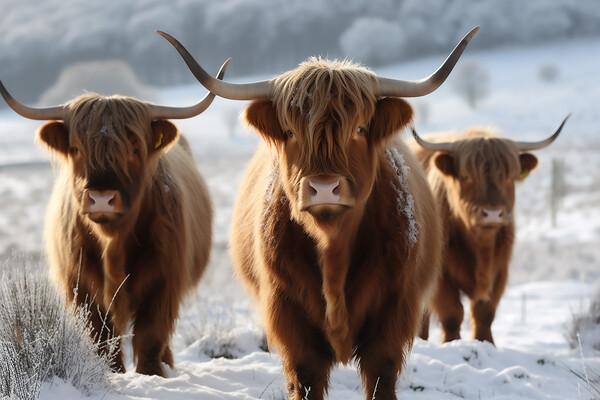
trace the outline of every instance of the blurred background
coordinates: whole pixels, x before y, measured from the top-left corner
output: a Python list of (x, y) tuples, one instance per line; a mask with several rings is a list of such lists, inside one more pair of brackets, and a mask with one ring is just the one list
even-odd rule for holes
[[(374, 68), (379, 66), (436, 54), (447, 54), (462, 36), (477, 24), (483, 26), (469, 50), (538, 44), (600, 35), (600, 3), (596, 0), (345, 0), (129, 0), (86, 1), (82, 0), (0, 0), (0, 78), (17, 99), (27, 102), (41, 101), (42, 105), (65, 101), (81, 93), (81, 87), (112, 95), (115, 86), (122, 93), (153, 101), (152, 88), (190, 82), (194, 79), (170, 45), (155, 33), (155, 29), (164, 30), (179, 39), (209, 72), (215, 73), (222, 62), (229, 57), (235, 58), (227, 72), (228, 77), (255, 75), (271, 76), (289, 69), (311, 55), (353, 59)], [(79, 73), (88, 81), (73, 84), (75, 92), (66, 98), (53, 94), (54, 86), (62, 74), (76, 81)]]

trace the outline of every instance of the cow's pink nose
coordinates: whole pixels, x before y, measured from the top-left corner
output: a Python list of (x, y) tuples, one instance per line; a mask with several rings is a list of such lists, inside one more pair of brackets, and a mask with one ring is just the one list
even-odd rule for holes
[(104, 194), (96, 193), (88, 191), (90, 212), (113, 212), (114, 208), (115, 198), (115, 193)]
[(496, 222), (498, 223), (503, 222), (504, 211), (502, 208), (498, 209), (488, 209), (484, 208), (482, 211), (483, 217), (483, 221), (487, 223), (492, 223)]
[(340, 183), (339, 179), (328, 183), (321, 183), (309, 180), (309, 184), (312, 203), (315, 205), (320, 204), (337, 204), (340, 199)]

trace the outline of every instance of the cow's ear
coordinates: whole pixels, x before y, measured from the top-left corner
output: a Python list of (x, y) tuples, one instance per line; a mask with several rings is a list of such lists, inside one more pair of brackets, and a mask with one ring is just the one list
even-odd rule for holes
[(385, 138), (390, 136), (411, 122), (413, 118), (413, 110), (409, 103), (402, 99), (398, 98), (389, 97), (378, 100), (376, 104), (376, 109), (369, 128), (369, 137), (375, 142), (380, 142)]
[(243, 119), (251, 126), (269, 143), (276, 144), (285, 140), (285, 136), (282, 128), (279, 122), (276, 111), (271, 100), (255, 100), (245, 110), (243, 114)]
[(533, 169), (535, 169), (538, 163), (537, 157), (532, 154), (528, 153), (523, 153), (519, 155), (521, 171), (518, 178), (521, 180), (525, 179)]
[(55, 121), (49, 121), (42, 125), (37, 131), (37, 139), (45, 144), (50, 149), (64, 155), (68, 154), (69, 149), (68, 130), (63, 122)]
[(153, 139), (151, 144), (151, 152), (156, 151), (163, 151), (169, 148), (176, 140), (178, 138), (179, 132), (177, 128), (174, 124), (167, 120), (156, 120), (151, 123), (152, 130), (153, 134)]
[(457, 177), (458, 175), (455, 166), (455, 161), (453, 156), (449, 153), (441, 153), (435, 156), (434, 162), (437, 169), (445, 175), (453, 177)]

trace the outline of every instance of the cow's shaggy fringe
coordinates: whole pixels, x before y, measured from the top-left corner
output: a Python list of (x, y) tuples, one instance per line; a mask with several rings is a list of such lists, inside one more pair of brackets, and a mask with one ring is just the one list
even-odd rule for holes
[[(0, 398), (21, 399), (33, 399), (38, 398), (43, 383), (56, 377), (70, 383), (81, 392), (87, 395), (110, 389), (109, 374), (111, 357), (116, 347), (115, 339), (108, 343), (92, 343), (89, 334), (88, 314), (93, 311), (82, 307), (65, 307), (66, 301), (52, 286), (45, 275), (29, 264), (21, 257), (13, 257), (0, 275)], [(105, 355), (99, 356), (97, 351), (100, 346), (105, 350)]]

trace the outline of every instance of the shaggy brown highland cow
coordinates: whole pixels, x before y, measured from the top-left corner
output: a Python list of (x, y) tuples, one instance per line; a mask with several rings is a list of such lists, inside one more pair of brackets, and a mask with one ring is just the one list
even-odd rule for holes
[[(113, 335), (123, 335), (131, 322), (133, 353), (139, 373), (165, 376), (163, 362), (173, 367), (173, 358), (169, 345), (182, 298), (196, 286), (208, 261), (211, 242), (212, 209), (207, 188), (197, 169), (187, 142), (167, 118), (190, 118), (204, 111), (215, 97), (212, 93), (195, 106), (180, 108), (154, 106), (129, 97), (85, 94), (61, 106), (43, 109), (30, 108), (14, 100), (0, 81), (0, 90), (7, 103), (18, 113), (28, 118), (39, 120), (51, 120), (39, 128), (37, 137), (59, 161), (60, 169), (47, 210), (45, 236), (51, 273), (71, 302), (90, 303), (93, 337), (103, 342)], [(112, 365), (116, 371), (125, 371), (120, 348)], [(224, 74), (225, 64), (218, 77)]]
[[(442, 341), (446, 342), (460, 338), (460, 329), (464, 313), (460, 294), (466, 294), (471, 302), (472, 338), (494, 343), (491, 328), (498, 304), (504, 291), (507, 280), (515, 233), (513, 210), (515, 202), (515, 182), (522, 180), (537, 166), (538, 158), (527, 152), (548, 146), (559, 134), (567, 118), (549, 139), (538, 142), (517, 142), (501, 137), (487, 129), (473, 128), (459, 135), (436, 135), (428, 137), (428, 141), (423, 140), (414, 132), (416, 140), (411, 146), (427, 172), (429, 181), (441, 207), (444, 226), (445, 247), (442, 278), (433, 298), (430, 308), (440, 319), (442, 326)], [(428, 335), (429, 319), (426, 315), (420, 336), (426, 339)]]
[(436, 203), (421, 167), (408, 148), (395, 134), (412, 122), (412, 107), (399, 97), (422, 96), (432, 92), (443, 83), (476, 30), (473, 30), (459, 45), (440, 69), (426, 80), (415, 82), (399, 81), (377, 77), (373, 72), (354, 63), (312, 59), (270, 81), (240, 85), (211, 80), (182, 45), (170, 36), (161, 32), (178, 50), (201, 83), (217, 95), (238, 100), (253, 100), (244, 113), (245, 120), (264, 139), (249, 165), (235, 204), (231, 240), (231, 253), (235, 271), (260, 308), (270, 347), (276, 348), (281, 356), (290, 394), (293, 399), (322, 399), (327, 390), (330, 371), (336, 362), (346, 363), (355, 358), (360, 368), (367, 399), (396, 399), (396, 383), (420, 326), (423, 309), (438, 278), (441, 259), (441, 222)]

